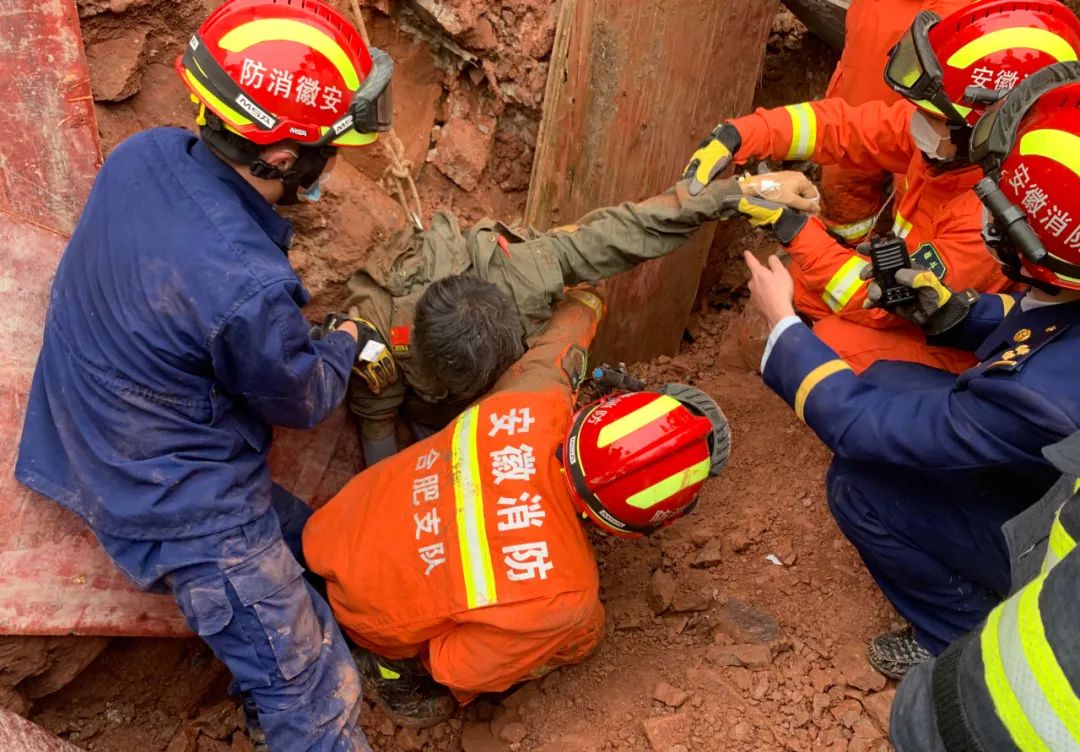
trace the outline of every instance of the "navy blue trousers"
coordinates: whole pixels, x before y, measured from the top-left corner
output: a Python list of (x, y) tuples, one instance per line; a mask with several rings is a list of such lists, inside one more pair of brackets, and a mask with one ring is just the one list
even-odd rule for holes
[(842, 532), (853, 543), (879, 587), (901, 615), (913, 625), (916, 640), (936, 656), (951, 642), (981, 624), (990, 612), (1008, 593), (1010, 585), (1010, 561), (1001, 525), (1027, 507), (1028, 501), (1007, 492), (994, 494), (981, 489), (968, 478), (869, 464), (836, 458), (831, 464), (826, 478), (829, 506)]
[(303, 577), (301, 535), (311, 509), (275, 484), (271, 509), (263, 516), (239, 528), (200, 538), (158, 541), (135, 541), (96, 534), (115, 563), (142, 589), (172, 592), (188, 623), (233, 674), (233, 690), (247, 693), (257, 706), (271, 752), (370, 752), (359, 723), (361, 688), (357, 670), (328, 604)]

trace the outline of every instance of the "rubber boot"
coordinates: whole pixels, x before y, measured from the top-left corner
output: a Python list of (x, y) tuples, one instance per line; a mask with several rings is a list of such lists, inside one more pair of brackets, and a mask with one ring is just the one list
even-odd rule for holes
[(435, 681), (422, 666), (418, 659), (398, 660), (385, 659), (361, 648), (354, 648), (353, 653), (361, 678), (362, 686), (396, 724), (417, 729), (429, 727), (449, 719), (456, 708), (456, 703), (448, 689)]
[(933, 658), (932, 654), (917, 642), (908, 628), (878, 635), (871, 642), (867, 651), (867, 656), (870, 663), (878, 672), (890, 678), (901, 679), (913, 667)]

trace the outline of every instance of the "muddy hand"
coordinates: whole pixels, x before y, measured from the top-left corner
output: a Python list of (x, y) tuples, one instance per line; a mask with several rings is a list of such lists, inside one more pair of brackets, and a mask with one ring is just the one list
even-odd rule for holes
[(698, 147), (684, 171), (683, 179), (690, 179), (688, 190), (691, 196), (697, 196), (703, 189), (710, 182), (730, 164), (741, 143), (741, 136), (733, 125), (725, 123), (716, 128)]
[(744, 195), (758, 197), (802, 211), (815, 214), (820, 212), (820, 195), (817, 189), (807, 176), (798, 171), (780, 171), (740, 177), (739, 183)]
[(794, 287), (792, 277), (779, 258), (774, 255), (769, 257), (767, 266), (761, 264), (749, 251), (744, 251), (744, 258), (751, 275), (749, 286), (751, 294), (751, 303), (766, 319), (771, 329), (784, 318), (794, 315), (793, 298)]

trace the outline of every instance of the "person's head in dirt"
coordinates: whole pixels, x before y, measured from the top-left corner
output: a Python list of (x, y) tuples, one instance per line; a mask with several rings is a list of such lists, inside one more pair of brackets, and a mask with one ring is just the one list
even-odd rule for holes
[(1080, 226), (1071, 219), (1080, 215), (1080, 176), (1075, 159), (1080, 150), (1080, 62), (1052, 65), (1031, 76), (985, 115), (974, 130), (970, 147), (972, 159), (980, 164), (986, 175), (974, 188), (985, 207), (983, 236), (992, 255), (997, 259), (1008, 277), (1033, 285), (1035, 295), (1049, 296), (1056, 300), (1080, 297)]
[(1024, 79), (1050, 64), (1077, 59), (1080, 52), (1080, 20), (1058, 0), (983, 0), (958, 10), (943, 19), (931, 10), (922, 10), (891, 53), (885, 69), (886, 84), (916, 105), (911, 121), (911, 136), (928, 160), (945, 165), (961, 167), (970, 164), (968, 150), (972, 129), (989, 106), (998, 101)]
[(197, 120), (202, 138), (218, 156), (230, 164), (269, 202), (284, 205), (319, 200), (322, 180), (340, 147), (360, 147), (374, 142), (391, 124), (390, 82), (393, 66), (386, 52), (368, 47), (350, 22), (322, 0), (288, 3), (271, 0), (228, 0), (205, 20), (176, 62), (176, 69), (199, 109)]
[(427, 288), (417, 303), (413, 334), (416, 346), (434, 377), (446, 388), (449, 399), (455, 401), (470, 400), (490, 389), (497, 378), (525, 353), (524, 333), (519, 313), (513, 301), (494, 284), (469, 274), (460, 274), (438, 280)]
[(561, 449), (562, 473), (570, 496), (578, 511), (607, 534), (627, 538), (649, 535), (691, 512), (706, 478), (719, 475), (726, 464), (730, 445), (730, 426), (716, 402), (698, 388), (680, 384), (667, 384), (658, 392), (621, 392), (584, 406), (572, 419)]

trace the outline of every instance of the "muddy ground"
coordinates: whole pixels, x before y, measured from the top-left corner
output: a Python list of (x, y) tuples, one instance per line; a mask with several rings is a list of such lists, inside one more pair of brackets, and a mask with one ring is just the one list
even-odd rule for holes
[[(596, 540), (608, 617), (608, 639), (584, 665), (560, 670), (505, 697), (480, 700), (450, 722), (419, 733), (396, 727), (376, 709), (367, 706), (363, 721), (375, 748), (385, 752), (427, 750), (584, 752), (594, 750), (827, 750), (831, 752), (882, 750), (892, 689), (864, 662), (862, 645), (894, 618), (850, 547), (841, 538), (827, 511), (822, 481), (829, 453), (750, 370), (760, 351), (762, 332), (752, 316), (744, 313), (744, 277), (737, 257), (747, 245), (764, 255), (772, 249), (744, 231), (720, 232), (682, 353), (636, 368), (653, 382), (677, 380), (697, 384), (715, 397), (734, 426), (733, 454), (724, 476), (708, 483), (695, 516), (646, 541)], [(452, 3), (456, 13), (435, 18), (423, 11), (439, 3), (361, 2), (373, 35), (399, 61), (396, 98), (402, 137), (427, 213), (448, 208), (467, 221), (488, 213), (514, 221), (523, 209), (554, 22), (551, 0)], [(75, 680), (49, 695), (70, 676), (39, 677), (19, 685), (33, 721), (92, 752), (237, 752), (248, 749), (234, 702), (227, 697), (228, 674), (197, 640), (118, 640), (85, 648), (68, 666), (93, 661)], [(192, 114), (170, 68), (182, 36), (215, 2), (193, 0), (79, 0), (105, 151), (131, 133), (156, 124), (189, 125)], [(302, 243), (293, 256), (315, 299), (314, 319), (338, 299), (357, 247), (367, 247), (406, 221), (396, 201), (379, 190), (388, 163), (371, 151), (340, 167), (321, 212), (297, 216)], [(757, 101), (766, 107), (809, 98), (823, 91), (836, 56), (802, 31), (787, 13), (777, 16)]]

